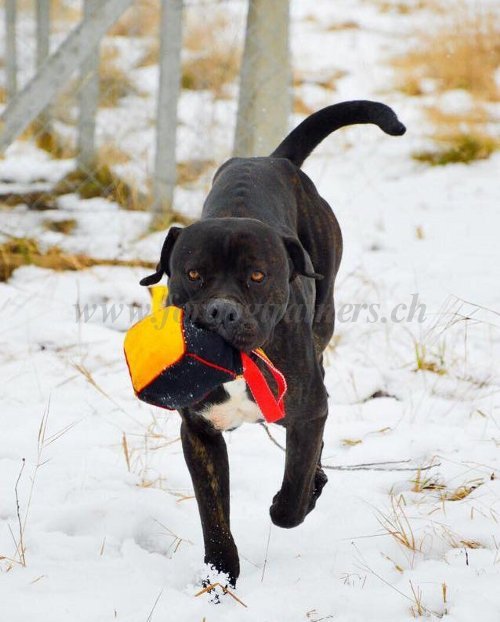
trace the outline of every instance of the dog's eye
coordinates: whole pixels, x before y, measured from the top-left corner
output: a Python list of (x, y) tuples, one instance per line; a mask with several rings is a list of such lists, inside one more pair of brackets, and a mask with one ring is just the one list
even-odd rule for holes
[(251, 281), (256, 283), (260, 283), (264, 280), (265, 276), (264, 272), (258, 271), (253, 271), (250, 276)]
[(196, 270), (193, 269), (188, 271), (187, 275), (190, 281), (197, 281), (201, 279), (201, 277), (200, 273)]

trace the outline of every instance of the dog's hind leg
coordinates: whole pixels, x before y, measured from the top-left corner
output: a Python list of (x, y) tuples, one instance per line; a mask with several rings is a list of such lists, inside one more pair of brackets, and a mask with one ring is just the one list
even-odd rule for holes
[(183, 409), (182, 414), (181, 439), (186, 462), (191, 475), (201, 520), (205, 547), (205, 563), (228, 575), (230, 583), (234, 587), (240, 571), (238, 553), (230, 529), (230, 517), (229, 468), (226, 445), (222, 434), (214, 429), (200, 416)]

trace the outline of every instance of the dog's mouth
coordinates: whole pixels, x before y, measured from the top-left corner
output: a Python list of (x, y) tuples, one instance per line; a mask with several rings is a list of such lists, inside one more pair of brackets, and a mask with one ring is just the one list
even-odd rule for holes
[(241, 304), (216, 299), (204, 305), (186, 305), (185, 311), (189, 320), (199, 327), (216, 333), (237, 350), (248, 353), (261, 346), (265, 339), (257, 321)]
[(223, 338), (226, 342), (239, 351), (248, 353), (262, 345), (262, 339), (259, 339), (257, 328), (249, 323), (244, 323), (235, 330), (228, 329), (223, 326), (219, 326), (207, 325), (197, 320), (196, 324), (203, 328), (214, 332)]

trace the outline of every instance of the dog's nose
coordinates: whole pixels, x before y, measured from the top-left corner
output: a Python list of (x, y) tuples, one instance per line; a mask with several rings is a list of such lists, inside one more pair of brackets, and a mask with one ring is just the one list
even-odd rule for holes
[(227, 299), (218, 298), (211, 301), (206, 308), (205, 318), (207, 323), (214, 328), (222, 327), (227, 330), (232, 330), (241, 318), (242, 314), (240, 306), (239, 304)]

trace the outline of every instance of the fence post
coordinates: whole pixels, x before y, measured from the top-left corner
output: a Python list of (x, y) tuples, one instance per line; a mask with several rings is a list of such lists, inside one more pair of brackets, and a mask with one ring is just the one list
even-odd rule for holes
[[(36, 5), (36, 69), (38, 70), (49, 55), (50, 49), (50, 0), (37, 0)], [(50, 115), (47, 109), (38, 117), (37, 125), (41, 132), (50, 132)]]
[(0, 115), (0, 153), (9, 145), (50, 102), (56, 92), (67, 83), (74, 71), (79, 67), (109, 28), (132, 3), (132, 0), (101, 0), (98, 7), (89, 19), (79, 24), (47, 59), (37, 73), (13, 99), (9, 101), (5, 109)]
[(242, 62), (237, 120), (234, 147), (234, 156), (251, 156), (268, 155), (276, 147), (286, 134), (288, 127), (288, 119), (291, 109), (291, 78), (289, 54), (289, 0), (249, 0), (244, 53)]
[[(99, 43), (97, 43), (82, 64), (80, 74), (79, 107), (78, 144), (78, 168), (82, 170), (89, 170), (95, 162), (96, 155), (95, 144), (96, 117), (98, 108), (99, 98)], [(88, 20), (99, 4), (99, 0), (85, 0), (83, 19)]]
[(5, 51), (6, 73), (6, 87), (8, 99), (13, 98), (17, 92), (17, 58), (16, 35), (16, 19), (17, 15), (16, 4), (16, 0), (6, 0), (5, 5)]
[(50, 44), (50, 0), (37, 0), (36, 5), (36, 31), (37, 53), (36, 64), (38, 70), (49, 54)]
[(153, 220), (159, 223), (172, 211), (173, 197), (176, 180), (176, 150), (177, 106), (180, 93), (181, 70), (182, 24), (182, 10), (183, 0), (162, 0), (162, 11), (160, 25), (160, 75), (157, 105), (157, 125), (153, 191), (154, 195), (153, 210)]

